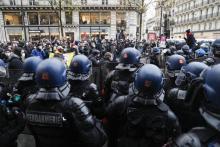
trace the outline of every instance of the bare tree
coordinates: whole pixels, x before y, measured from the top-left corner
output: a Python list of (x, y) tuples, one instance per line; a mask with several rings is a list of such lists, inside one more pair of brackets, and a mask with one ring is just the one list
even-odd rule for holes
[(153, 3), (153, 0), (128, 0), (128, 4), (131, 6), (134, 6), (138, 8), (136, 10), (140, 17), (139, 24), (139, 32), (140, 36), (139, 34), (139, 39), (141, 39), (142, 26), (143, 20), (143, 15), (148, 9), (150, 4)]
[(70, 11), (71, 9), (70, 10), (71, 2), (68, 0), (48, 0), (49, 3), (52, 9), (56, 14), (59, 19), (59, 23), (61, 31), (61, 35), (63, 39), (64, 35), (64, 33), (62, 19), (62, 15), (61, 17), (62, 9), (63, 11), (65, 7), (65, 10)]

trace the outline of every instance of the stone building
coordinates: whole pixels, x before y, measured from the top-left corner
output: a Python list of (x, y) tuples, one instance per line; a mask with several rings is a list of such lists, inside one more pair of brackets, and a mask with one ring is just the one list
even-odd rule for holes
[(175, 11), (175, 24), (173, 34), (175, 38), (183, 38), (185, 34), (185, 30), (190, 29), (192, 30), (194, 34), (197, 39), (211, 39), (220, 38), (220, 0), (176, 0)]
[[(126, 4), (126, 0), (61, 0), (62, 2), (60, 6), (57, 0), (0, 0), (0, 41), (19, 40), (36, 41), (44, 38), (52, 40), (58, 38), (62, 38), (61, 28), (63, 28), (63, 34), (64, 38), (68, 38), (74, 40), (87, 40), (96, 37), (114, 39), (116, 35), (117, 30), (124, 30), (128, 38), (136, 38), (136, 36), (138, 25), (138, 15), (136, 11), (136, 6), (128, 5)], [(59, 15), (61, 11), (61, 19), (62, 23), (60, 23)]]

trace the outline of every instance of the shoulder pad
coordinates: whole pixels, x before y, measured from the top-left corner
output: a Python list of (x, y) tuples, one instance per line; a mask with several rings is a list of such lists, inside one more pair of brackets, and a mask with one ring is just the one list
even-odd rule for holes
[(190, 133), (196, 134), (201, 142), (207, 142), (217, 134), (217, 131), (213, 130), (213, 129), (202, 127), (197, 127), (192, 129), (191, 129)]
[(175, 144), (177, 147), (182, 147), (186, 146), (195, 147), (200, 147), (202, 146), (200, 141), (197, 135), (192, 133), (186, 133), (188, 134), (184, 134), (180, 136), (176, 139)]
[(35, 100), (36, 94), (33, 94), (29, 96), (28, 97), (25, 102), (27, 105), (31, 103)]
[(157, 100), (159, 101), (157, 106), (160, 110), (161, 111), (165, 112), (169, 111), (169, 107), (163, 102), (161, 100)]
[(128, 96), (120, 96), (118, 97), (111, 103), (107, 106), (107, 112), (110, 113), (119, 114), (119, 115), (123, 113), (127, 106)]
[(81, 98), (72, 97), (70, 98), (66, 101), (65, 106), (68, 106), (66, 107), (73, 109), (71, 110), (76, 110), (81, 108), (81, 107), (85, 106), (85, 102), (84, 104), (83, 100), (79, 99)]
[(179, 89), (177, 88), (173, 88), (169, 90), (168, 93), (168, 98), (171, 99), (176, 99), (178, 94)]
[(174, 126), (179, 126), (178, 118), (176, 116), (171, 110), (168, 110), (167, 114), (169, 119)]
[(115, 75), (116, 71), (115, 70), (111, 71), (107, 76), (107, 79), (111, 78)]
[(93, 90), (97, 90), (97, 85), (93, 83), (92, 82), (89, 86), (89, 89)]
[(91, 114), (90, 113), (89, 109), (87, 108), (85, 104), (81, 99), (73, 97), (72, 97), (67, 101), (66, 102), (68, 103), (64, 103), (64, 106), (67, 107), (70, 112), (74, 118), (77, 122), (79, 126), (85, 128), (89, 128), (93, 127), (94, 123), (95, 123), (93, 118)]

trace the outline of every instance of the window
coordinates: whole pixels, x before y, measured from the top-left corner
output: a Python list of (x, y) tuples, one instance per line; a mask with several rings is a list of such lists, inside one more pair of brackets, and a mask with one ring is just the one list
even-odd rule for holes
[(99, 24), (100, 20), (100, 13), (92, 13), (90, 14), (91, 24)]
[(120, 0), (120, 5), (126, 5), (126, 0)]
[(72, 24), (72, 12), (65, 12), (66, 22), (66, 24)]
[(40, 13), (40, 24), (43, 25), (49, 25), (49, 17), (48, 13)]
[(209, 25), (209, 30), (212, 30), (212, 22), (210, 22)]
[(84, 5), (88, 4), (87, 3), (87, 0), (81, 0), (81, 4)]
[(116, 24), (117, 28), (125, 29), (126, 27), (126, 13), (124, 12), (117, 12), (116, 15)]
[(38, 13), (28, 13), (29, 23), (31, 25), (38, 25), (39, 24), (38, 19)]
[(50, 3), (53, 5), (57, 5), (57, 0), (50, 0)]
[(72, 0), (65, 0), (65, 4), (68, 6), (71, 6), (72, 4)]
[(16, 5), (15, 1), (17, 0), (10, 0), (10, 5)]
[(21, 25), (22, 23), (22, 15), (21, 17), (20, 13), (4, 13), (4, 19), (5, 25)]
[(108, 13), (101, 13), (100, 18), (100, 24), (110, 24), (111, 16), (110, 18), (110, 13), (106, 12)]
[(90, 24), (90, 13), (80, 13), (80, 24)]
[(102, 5), (108, 5), (108, 0), (102, 0)]
[(29, 0), (29, 5), (38, 5), (38, 0)]
[(50, 16), (50, 24), (53, 25), (58, 25), (59, 23), (59, 18), (56, 13), (51, 13)]

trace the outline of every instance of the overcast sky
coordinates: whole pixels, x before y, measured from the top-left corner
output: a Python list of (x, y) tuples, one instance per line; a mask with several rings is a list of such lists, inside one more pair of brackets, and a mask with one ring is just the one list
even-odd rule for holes
[[(147, 19), (151, 18), (155, 16), (155, 7), (156, 3), (153, 2), (153, 3), (149, 5), (149, 8), (146, 14), (146, 19)], [(149, 0), (146, 0), (147, 3)]]

